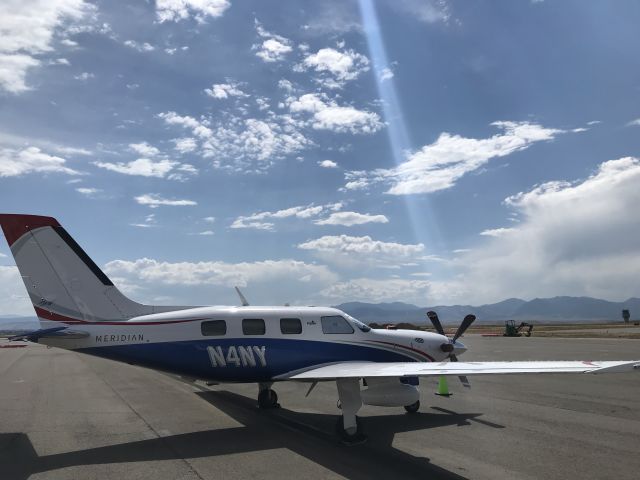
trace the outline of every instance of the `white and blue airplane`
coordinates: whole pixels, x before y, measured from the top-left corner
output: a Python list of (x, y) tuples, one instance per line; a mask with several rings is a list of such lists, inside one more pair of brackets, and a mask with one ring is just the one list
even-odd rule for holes
[(140, 304), (124, 296), (54, 218), (34, 215), (0, 214), (0, 223), (40, 322), (41, 329), (11, 338), (30, 341), (167, 372), (188, 378), (214, 382), (250, 382), (259, 384), (258, 404), (262, 409), (279, 406), (273, 384), (280, 381), (310, 382), (309, 393), (318, 381), (336, 381), (341, 412), (337, 425), (338, 432), (345, 443), (357, 443), (364, 439), (357, 413), (363, 404), (404, 408), (409, 412), (416, 412), (420, 405), (419, 377), (458, 376), (466, 387), (470, 375), (530, 373), (613, 373), (640, 370), (640, 361), (569, 361), (459, 362), (457, 356), (467, 350), (459, 338), (475, 319), (471, 314), (466, 317), (453, 337), (447, 338), (435, 312), (427, 313), (438, 333), (407, 330), (375, 330), (336, 308), (284, 306), (249, 306), (240, 293), (243, 306), (156, 306)]

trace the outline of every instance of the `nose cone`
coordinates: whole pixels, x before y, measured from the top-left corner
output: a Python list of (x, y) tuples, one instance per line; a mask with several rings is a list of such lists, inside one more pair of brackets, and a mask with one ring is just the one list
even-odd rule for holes
[(453, 345), (453, 352), (454, 354), (459, 355), (467, 351), (467, 347), (461, 342), (460, 341), (456, 341)]

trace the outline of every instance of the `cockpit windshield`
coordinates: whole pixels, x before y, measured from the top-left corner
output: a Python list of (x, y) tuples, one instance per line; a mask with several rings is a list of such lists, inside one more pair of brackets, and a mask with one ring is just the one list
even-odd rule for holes
[(349, 315), (345, 313), (344, 312), (344, 317), (346, 318), (352, 323), (359, 329), (364, 332), (368, 332), (371, 331), (371, 327), (370, 327), (362, 322)]

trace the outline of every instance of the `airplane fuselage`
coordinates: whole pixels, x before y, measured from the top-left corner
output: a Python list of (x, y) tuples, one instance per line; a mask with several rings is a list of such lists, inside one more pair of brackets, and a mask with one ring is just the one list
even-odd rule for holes
[(370, 329), (338, 309), (315, 307), (200, 307), (185, 310), (141, 316), (125, 321), (75, 323), (68, 328), (83, 334), (80, 338), (48, 337), (40, 339), (41, 343), (205, 380), (228, 382), (261, 382), (277, 380), (285, 375), (326, 364), (349, 361), (393, 362), (428, 362), (444, 360), (447, 355), (439, 348), (448, 338), (438, 334), (409, 330), (378, 330)]

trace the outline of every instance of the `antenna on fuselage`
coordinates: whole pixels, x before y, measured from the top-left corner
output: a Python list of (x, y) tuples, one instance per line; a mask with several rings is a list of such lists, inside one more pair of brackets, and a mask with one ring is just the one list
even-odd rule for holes
[(247, 306), (251, 305), (249, 303), (240, 290), (236, 285), (235, 287), (234, 287), (237, 293), (240, 298), (242, 306)]

